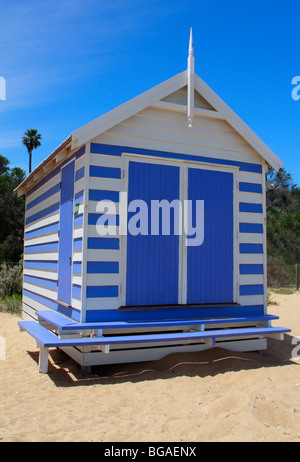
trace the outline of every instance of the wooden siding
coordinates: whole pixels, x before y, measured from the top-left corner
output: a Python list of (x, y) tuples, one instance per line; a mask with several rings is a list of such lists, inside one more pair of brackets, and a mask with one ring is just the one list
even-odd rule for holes
[[(186, 106), (187, 102), (187, 86), (186, 86), (162, 99), (162, 101), (178, 104)], [(195, 90), (194, 95), (194, 107), (199, 108), (207, 109), (210, 110), (214, 110), (210, 104), (197, 92)]]
[[(122, 168), (122, 153), (193, 162), (203, 162), (207, 165), (239, 166), (238, 179), (238, 209), (235, 217), (237, 221), (238, 259), (235, 263), (238, 282), (238, 300), (245, 312), (266, 311), (265, 296), (266, 290), (264, 201), (263, 192), (265, 165), (261, 157), (227, 122), (218, 119), (195, 115), (192, 129), (187, 127), (186, 114), (164, 108), (152, 106), (131, 117), (107, 132), (93, 139), (90, 145), (90, 165), (101, 168), (91, 170), (106, 173), (111, 171), (111, 179), (107, 175), (89, 178), (89, 199), (88, 209), (89, 213), (96, 213), (97, 200), (110, 199), (115, 200), (118, 208), (118, 194), (121, 190), (122, 179), (116, 176), (115, 172)], [(86, 286), (115, 287), (119, 280), (119, 292), (109, 289), (101, 291), (102, 296), (92, 297), (96, 292), (87, 290), (86, 312), (87, 319), (95, 319), (97, 310), (103, 310), (103, 316), (119, 316), (105, 312), (115, 310), (121, 305), (121, 277), (119, 273), (94, 272), (86, 274)], [(119, 272), (121, 268), (121, 253), (117, 236), (113, 237), (98, 237), (94, 225), (89, 225), (87, 231), (88, 235), (87, 266), (96, 261), (101, 268), (101, 263), (112, 262), (118, 263)], [(253, 274), (253, 266), (259, 266), (260, 271)], [(103, 170), (102, 167), (109, 167), (117, 170)]]
[(59, 215), (61, 168), (68, 163), (71, 159), (75, 159), (74, 204), (78, 204), (78, 215), (74, 216), (73, 239), (73, 261), (72, 284), (72, 305), (74, 309), (70, 309), (64, 312), (79, 320), (79, 312), (81, 308), (81, 280), (83, 217), (84, 179), (85, 149), (81, 148), (73, 153), (51, 172), (47, 175), (29, 191), (26, 197), (26, 208), (24, 242), (24, 271), (23, 294), (23, 307), (24, 317), (33, 317), (36, 309), (53, 309), (64, 311), (64, 307), (57, 304), (58, 254), (59, 230), (61, 225), (59, 221)]
[[(78, 204), (78, 214), (74, 217), (73, 276), (72, 305), (75, 310), (73, 315), (82, 321), (96, 319), (100, 310), (102, 319), (118, 319), (122, 293), (125, 289), (121, 284), (121, 250), (117, 226), (117, 235), (104, 237), (98, 235), (95, 225), (99, 216), (97, 205), (99, 200), (111, 200), (115, 202), (117, 215), (119, 211), (119, 203), (122, 184), (122, 152), (173, 161), (185, 161), (214, 166), (233, 166), (238, 168), (238, 205), (235, 218), (237, 222), (238, 258), (235, 262), (238, 286), (235, 290), (245, 315), (266, 311), (266, 278), (264, 181), (265, 163), (259, 154), (224, 120), (195, 115), (193, 127), (187, 128), (186, 114), (166, 108), (153, 106), (144, 110), (87, 143), (86, 155), (77, 158), (75, 169), (75, 197), (74, 204)], [(57, 292), (52, 283), (57, 277), (59, 212), (56, 208), (59, 198), (60, 169), (56, 168), (30, 191), (27, 197), (26, 208), (24, 271), (24, 304), (31, 309), (43, 305), (51, 309), (58, 309), (54, 302)], [(231, 308), (230, 315), (236, 312)], [(158, 318), (163, 315), (157, 313)]]

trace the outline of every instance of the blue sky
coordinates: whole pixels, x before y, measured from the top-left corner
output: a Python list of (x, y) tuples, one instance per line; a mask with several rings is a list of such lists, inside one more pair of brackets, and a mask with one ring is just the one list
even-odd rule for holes
[(1, 0), (0, 31), (0, 75), (6, 79), (6, 101), (0, 100), (0, 153), (11, 161), (11, 166), (18, 165), (28, 172), (28, 153), (20, 141), (26, 128), (37, 128), (43, 137), (42, 146), (33, 153), (33, 168), (37, 165), (74, 130), (135, 96), (186, 69), (189, 34), (189, 28), (193, 27), (196, 72), (268, 145), (282, 160), (286, 170), (293, 175), (295, 182), (300, 183), (300, 102), (292, 99), (292, 77), (300, 75), (299, 18), (296, 3), (277, 0), (151, 0), (42, 0)]

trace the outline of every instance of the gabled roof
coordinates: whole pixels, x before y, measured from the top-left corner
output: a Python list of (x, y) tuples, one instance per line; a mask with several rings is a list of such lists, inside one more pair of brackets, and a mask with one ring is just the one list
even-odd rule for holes
[[(76, 130), (72, 134), (72, 149), (77, 147), (83, 144), (125, 120), (140, 111), (157, 102), (178, 90), (186, 86), (188, 82), (187, 70), (181, 73), (143, 93), (109, 112)], [(282, 162), (275, 154), (229, 107), (196, 73), (194, 76), (194, 89), (215, 109), (216, 116), (225, 120), (264, 158), (266, 162), (272, 166), (276, 171), (282, 166)]]
[[(163, 99), (188, 85), (191, 77), (187, 70), (178, 74), (134, 98), (76, 130), (38, 166), (28, 176), (16, 189), (19, 195), (24, 194), (25, 190), (41, 177), (39, 170), (47, 171), (47, 166), (54, 158), (57, 163), (59, 159), (64, 158), (61, 153), (62, 150), (76, 149), (95, 137), (108, 130), (151, 105), (159, 103)], [(282, 166), (282, 162), (274, 153), (228, 106), (197, 74), (193, 74), (193, 86), (196, 92), (207, 101), (213, 110), (198, 109), (197, 112), (203, 115), (212, 116), (226, 120), (254, 149), (263, 159), (277, 171)]]

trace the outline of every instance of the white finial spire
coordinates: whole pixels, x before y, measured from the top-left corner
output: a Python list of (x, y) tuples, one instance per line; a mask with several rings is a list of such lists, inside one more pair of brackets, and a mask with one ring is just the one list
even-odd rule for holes
[(189, 47), (189, 55), (195, 56), (194, 55), (193, 42), (192, 29), (193, 28), (190, 28), (190, 32)]
[(190, 28), (189, 52), (188, 59), (188, 71), (187, 69), (188, 77), (188, 88), (187, 103), (187, 107), (188, 127), (192, 127), (193, 118), (194, 114), (194, 56), (193, 43), (192, 28)]

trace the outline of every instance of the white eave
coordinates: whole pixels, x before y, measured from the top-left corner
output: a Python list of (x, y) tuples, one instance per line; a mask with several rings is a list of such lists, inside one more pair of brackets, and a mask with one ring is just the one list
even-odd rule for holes
[[(28, 176), (16, 189), (18, 195), (22, 195), (28, 189), (46, 173), (55, 164), (62, 160), (72, 150), (78, 148), (89, 141), (151, 105), (159, 104), (162, 99), (188, 85), (189, 81), (189, 74), (187, 69), (183, 72), (178, 74), (145, 92), (107, 113), (72, 132), (70, 136), (60, 145), (38, 166)], [(228, 106), (197, 74), (193, 74), (193, 84), (194, 88), (214, 109), (214, 111), (194, 108), (195, 114), (203, 115), (217, 118), (225, 120), (252, 146), (263, 159), (277, 171), (282, 166), (282, 162), (274, 153)], [(186, 109), (188, 115), (188, 103)], [(176, 105), (171, 105), (174, 109)]]
[[(72, 149), (78, 147), (144, 109), (153, 104), (158, 104), (160, 100), (180, 89), (184, 87), (188, 84), (188, 70), (181, 73), (143, 93), (113, 110), (85, 125), (72, 133)], [(197, 74), (194, 74), (194, 88), (216, 111), (211, 111), (195, 108), (195, 113), (218, 118), (226, 120), (265, 160), (269, 164), (277, 171), (282, 166), (282, 162), (276, 155), (229, 107)]]

